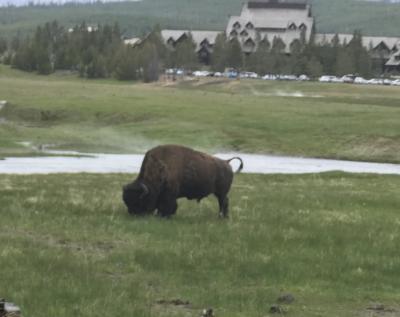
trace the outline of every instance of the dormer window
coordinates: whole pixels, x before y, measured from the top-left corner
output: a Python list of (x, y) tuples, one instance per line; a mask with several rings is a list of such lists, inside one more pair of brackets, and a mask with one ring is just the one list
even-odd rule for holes
[(254, 27), (254, 25), (250, 22), (249, 21), (246, 25), (246, 28), (249, 29), (253, 29)]
[(241, 24), (239, 22), (235, 22), (233, 25), (233, 28), (238, 29), (242, 28), (241, 27)]
[(295, 23), (291, 23), (289, 26), (289, 30), (296, 30), (297, 28), (296, 24)]
[(245, 41), (245, 45), (248, 46), (254, 47), (255, 45), (254, 41), (250, 38), (249, 39)]
[(244, 30), (239, 34), (243, 37), (244, 37), (248, 36), (248, 32), (245, 30)]
[(174, 45), (175, 42), (173, 38), (171, 36), (167, 41), (168, 44), (170, 45)]
[(300, 30), (307, 30), (307, 27), (303, 22), (299, 27)]
[(234, 37), (238, 35), (237, 31), (235, 30), (233, 30), (229, 33), (231, 34), (229, 35)]
[(206, 39), (204, 39), (200, 44), (200, 46), (210, 46), (209, 41)]

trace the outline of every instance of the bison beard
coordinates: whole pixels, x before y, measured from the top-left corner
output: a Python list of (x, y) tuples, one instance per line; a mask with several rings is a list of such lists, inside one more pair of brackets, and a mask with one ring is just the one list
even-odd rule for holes
[(157, 210), (159, 215), (163, 217), (168, 217), (176, 213), (177, 207), (177, 199), (183, 197), (190, 200), (195, 199), (199, 201), (210, 194), (214, 194), (218, 198), (220, 212), (220, 216), (228, 217), (228, 199), (227, 195), (230, 189), (233, 178), (233, 172), (229, 162), (235, 159), (239, 159), (241, 163), (237, 172), (241, 171), (243, 167), (243, 163), (241, 159), (237, 157), (227, 160), (223, 160), (191, 149), (186, 147), (175, 145), (165, 145), (156, 147), (148, 151), (145, 156), (137, 179), (123, 188), (123, 200), (128, 208), (129, 214), (142, 215), (152, 213)]

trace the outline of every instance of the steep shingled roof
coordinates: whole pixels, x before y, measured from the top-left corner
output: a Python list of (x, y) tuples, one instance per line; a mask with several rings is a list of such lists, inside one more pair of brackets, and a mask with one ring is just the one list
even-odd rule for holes
[[(314, 24), (314, 20), (310, 13), (310, 7), (307, 0), (251, 0), (243, 6), (240, 16), (230, 16), (226, 30), (226, 35), (229, 38), (233, 29), (239, 34), (245, 29), (251, 38), (257, 42), (257, 37), (263, 39), (266, 35), (271, 43), (274, 37), (278, 37), (282, 39), (286, 46), (286, 52), (290, 52), (290, 44), (296, 39), (300, 39), (303, 28), (305, 33), (305, 38), (307, 41), (310, 39)], [(246, 27), (250, 22), (254, 28), (253, 30)], [(245, 39), (238, 39), (243, 43), (247, 38)], [(297, 27), (292, 27), (294, 25)]]
[(179, 30), (170, 30), (166, 29), (168, 30), (162, 30), (161, 33), (162, 37), (166, 43), (167, 43), (169, 39), (171, 39), (175, 42), (179, 40), (182, 36), (186, 34), (186, 35), (191, 34), (193, 39), (196, 44), (196, 48), (197, 52), (201, 48), (201, 44), (205, 39), (210, 45), (214, 45), (216, 37), (222, 32), (218, 31), (201, 31)]
[[(395, 49), (400, 49), (400, 37), (386, 37), (366, 36), (362, 36), (363, 46), (369, 49), (370, 47), (374, 48), (378, 46), (380, 43), (384, 43), (390, 50)], [(315, 34), (315, 41), (318, 43), (331, 43), (336, 34)], [(338, 34), (339, 40), (341, 44), (345, 43), (349, 43), (353, 37), (353, 34)]]

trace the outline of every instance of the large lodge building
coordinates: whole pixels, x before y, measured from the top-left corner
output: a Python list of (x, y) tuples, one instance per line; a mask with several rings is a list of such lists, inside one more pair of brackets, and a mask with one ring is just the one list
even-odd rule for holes
[[(315, 22), (313, 17), (311, 4), (306, 0), (248, 0), (243, 6), (240, 15), (230, 17), (225, 31), (227, 39), (238, 38), (244, 53), (250, 54), (256, 50), (260, 41), (266, 38), (271, 44), (274, 38), (280, 38), (285, 45), (285, 53), (290, 54), (292, 45), (297, 41), (310, 41), (313, 34), (315, 43), (331, 42), (336, 34), (321, 34), (315, 32)], [(396, 70), (400, 71), (400, 37), (376, 37), (364, 36), (363, 43), (366, 48), (370, 50), (373, 58), (380, 61), (387, 71)], [(197, 47), (196, 49), (201, 61), (207, 64), (209, 61), (217, 35), (222, 32), (216, 31), (172, 30), (162, 30), (161, 35), (169, 47), (174, 48), (178, 42), (187, 37), (190, 33)], [(338, 34), (339, 40), (342, 44), (349, 43), (353, 35), (351, 34)]]

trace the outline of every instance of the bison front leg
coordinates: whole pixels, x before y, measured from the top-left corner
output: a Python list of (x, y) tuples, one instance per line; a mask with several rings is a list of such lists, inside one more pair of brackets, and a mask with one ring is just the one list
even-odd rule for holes
[(229, 200), (227, 196), (219, 196), (217, 197), (218, 199), (220, 212), (219, 213), (220, 217), (227, 218), (229, 210), (228, 211), (229, 204)]
[(178, 206), (176, 200), (167, 200), (160, 202), (160, 203), (158, 207), (158, 215), (162, 217), (169, 217), (175, 214)]

